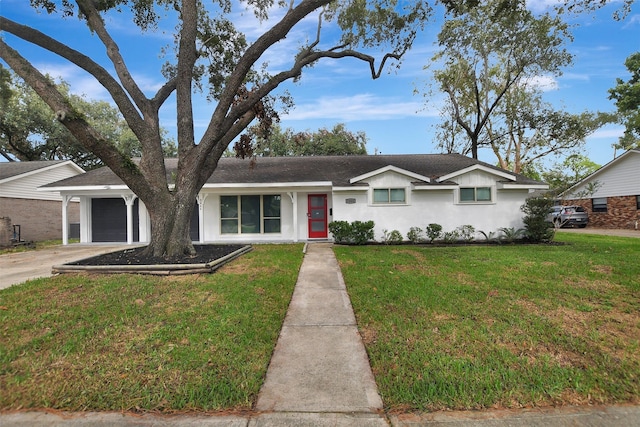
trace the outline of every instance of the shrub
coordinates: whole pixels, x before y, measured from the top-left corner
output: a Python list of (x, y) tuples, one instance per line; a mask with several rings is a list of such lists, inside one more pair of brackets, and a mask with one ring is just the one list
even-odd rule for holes
[(351, 223), (353, 244), (362, 245), (369, 241), (374, 240), (374, 222), (370, 220), (365, 222), (359, 221), (355, 221)]
[(351, 225), (346, 221), (334, 221), (328, 224), (328, 229), (332, 234), (336, 243), (350, 243), (351, 233)]
[(422, 236), (423, 230), (419, 227), (411, 227), (408, 233), (407, 234), (407, 239), (411, 242), (415, 244), (422, 242), (423, 238)]
[(442, 235), (442, 226), (433, 222), (426, 227), (425, 232), (431, 244), (432, 243)]
[(397, 230), (393, 230), (389, 232), (387, 229), (383, 230), (383, 243), (388, 244), (400, 244), (403, 242), (403, 238), (401, 233)]
[(487, 242), (500, 242), (500, 240), (498, 237), (498, 233), (496, 232), (491, 231), (487, 233), (481, 230), (478, 232), (481, 233), (484, 237)]
[(533, 243), (547, 242), (552, 241), (555, 235), (555, 231), (553, 227), (546, 219), (547, 215), (554, 203), (552, 199), (540, 197), (527, 199), (521, 207), (521, 211), (525, 213), (523, 220), (525, 227), (525, 233), (527, 238)]
[(458, 233), (460, 238), (466, 242), (470, 242), (474, 240), (475, 228), (471, 225), (461, 225), (463, 226), (459, 226), (456, 230)]
[(375, 225), (373, 221), (368, 221), (364, 222), (360, 221), (354, 221), (350, 224), (345, 221), (334, 221), (328, 224), (329, 231), (333, 234), (336, 243), (363, 245), (369, 241), (374, 239), (374, 231), (373, 229)]
[(522, 237), (525, 231), (525, 230), (521, 228), (517, 229), (513, 227), (504, 227), (499, 229), (502, 234), (500, 237), (501, 240), (509, 243), (513, 243), (516, 240)]
[(457, 242), (460, 237), (460, 235), (458, 229), (455, 229), (455, 230), (443, 233), (443, 241), (446, 243), (451, 244)]

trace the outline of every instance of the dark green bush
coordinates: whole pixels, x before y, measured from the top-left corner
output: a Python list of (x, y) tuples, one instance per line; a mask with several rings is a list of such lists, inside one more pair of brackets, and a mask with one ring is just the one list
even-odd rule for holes
[(525, 213), (523, 220), (525, 227), (525, 232), (526, 236), (530, 242), (535, 243), (547, 242), (552, 241), (555, 235), (555, 231), (552, 224), (546, 221), (546, 217), (555, 202), (551, 199), (540, 197), (536, 197), (527, 199), (524, 205), (521, 206), (521, 211)]
[(353, 243), (359, 245), (363, 245), (369, 241), (374, 240), (374, 229), (373, 231), (375, 225), (373, 221), (368, 221), (364, 222), (360, 221), (355, 221), (351, 223), (351, 231)]
[(439, 224), (435, 223), (431, 223), (426, 227), (425, 232), (431, 244), (432, 243), (442, 235), (442, 226)]
[(373, 229), (375, 225), (373, 221), (368, 221), (364, 222), (360, 221), (356, 221), (349, 223), (346, 221), (334, 221), (328, 224), (329, 230), (332, 234), (336, 243), (345, 244), (353, 244), (362, 245), (374, 239), (374, 231)]

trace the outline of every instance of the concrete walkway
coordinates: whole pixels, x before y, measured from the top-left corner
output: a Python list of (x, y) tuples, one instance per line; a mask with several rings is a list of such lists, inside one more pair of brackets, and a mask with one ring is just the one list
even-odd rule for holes
[(354, 425), (357, 419), (358, 425), (377, 426), (387, 426), (386, 422), (378, 413), (383, 407), (370, 367), (366, 352), (358, 331), (354, 314), (338, 264), (329, 244), (314, 244), (308, 246), (291, 302), (267, 374), (266, 379), (257, 401), (256, 410), (277, 413), (271, 417), (264, 417), (258, 426), (282, 425), (284, 412), (287, 420), (318, 420), (318, 415), (331, 418), (333, 425), (342, 419), (345, 425)]
[(184, 427), (272, 427), (281, 426), (388, 427), (469, 427), (545, 426), (556, 427), (583, 426), (595, 427), (640, 425), (640, 406), (584, 407), (489, 411), (440, 412), (421, 415), (386, 415), (382, 410), (382, 402), (378, 394), (365, 350), (356, 327), (355, 318), (339, 267), (330, 245), (316, 243), (308, 246), (291, 302), (254, 412), (242, 415), (206, 416), (163, 416), (150, 414), (26, 412), (0, 414), (0, 427), (32, 426), (41, 427), (67, 426)]

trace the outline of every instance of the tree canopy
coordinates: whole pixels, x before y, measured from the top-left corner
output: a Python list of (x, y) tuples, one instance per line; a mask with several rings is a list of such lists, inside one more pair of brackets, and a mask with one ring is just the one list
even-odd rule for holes
[(619, 142), (613, 146), (617, 149), (627, 150), (633, 148), (640, 148), (640, 52), (636, 52), (629, 56), (624, 63), (631, 76), (627, 82), (620, 78), (616, 78), (616, 86), (608, 91), (610, 95), (609, 99), (615, 100), (615, 104), (618, 112), (618, 121), (625, 125), (625, 131)]
[(536, 16), (520, 1), (490, 0), (472, 8), (459, 8), (451, 19), (445, 23), (438, 37), (440, 49), (431, 60), (431, 67), (440, 67), (434, 71), (435, 84), (445, 95), (446, 100), (442, 112), (443, 119), (439, 134), (439, 147), (446, 152), (458, 152), (478, 158), (479, 147), (488, 147), (493, 151), (500, 166), (518, 173), (530, 169), (533, 164), (545, 156), (563, 154), (579, 148), (587, 135), (602, 125), (599, 115), (587, 112), (575, 115), (556, 110), (544, 100), (538, 82), (541, 77), (561, 75), (562, 68), (572, 64), (572, 55), (566, 50), (566, 42), (572, 38), (568, 27), (559, 16), (548, 13)]
[(283, 129), (278, 125), (274, 125), (266, 138), (260, 137), (255, 144), (254, 155), (261, 157), (304, 156), (331, 155), (367, 155), (366, 143), (368, 139), (365, 132), (350, 132), (343, 123), (338, 123), (330, 129), (322, 128), (316, 131), (308, 131), (297, 132), (290, 128)]
[[(62, 160), (71, 160), (87, 171), (103, 165), (99, 158), (84, 148), (68, 130), (56, 120), (49, 106), (27, 85), (9, 71), (0, 65), (0, 78), (4, 90), (0, 91), (0, 155), (9, 161)], [(82, 96), (71, 94), (67, 82), (61, 81), (55, 84), (58, 91), (65, 94), (77, 110), (82, 112), (90, 123), (107, 139), (113, 142), (118, 149), (130, 157), (137, 157), (141, 155), (141, 145), (126, 124), (119, 111), (107, 102), (89, 100)], [(165, 156), (173, 158), (176, 154), (175, 141), (165, 136), (163, 143)]]
[[(87, 24), (87, 35), (100, 41), (109, 60), (109, 66), (102, 65), (95, 57), (99, 52), (81, 52), (36, 28), (2, 17), (0, 23), (5, 35), (0, 41), (0, 56), (53, 110), (57, 119), (72, 133), (83, 147), (92, 152), (114, 171), (145, 204), (151, 220), (151, 241), (147, 250), (154, 255), (175, 255), (195, 252), (189, 236), (189, 222), (198, 192), (215, 169), (227, 146), (257, 119), (266, 134), (277, 115), (275, 109), (276, 90), (283, 82), (299, 78), (304, 69), (325, 58), (351, 58), (361, 62), (371, 78), (378, 78), (388, 65), (397, 65), (431, 14), (431, 6), (427, 1), (399, 2), (395, 0), (349, 0), (345, 1), (315, 0), (286, 1), (257, 0), (244, 3), (225, 0), (204, 3), (200, 0), (59, 0), (31, 0), (32, 7), (60, 18), (77, 17)], [(10, 45), (17, 37), (63, 58), (93, 76), (108, 92), (142, 147), (140, 162), (134, 162), (91, 124), (87, 117), (18, 50)], [(156, 30), (160, 21), (177, 22), (172, 48), (160, 44), (154, 55), (164, 51), (167, 62), (162, 70), (166, 81), (150, 96), (145, 94), (122, 53), (126, 47), (118, 44), (109, 26), (112, 22), (150, 32)], [(175, 94), (178, 155), (178, 168), (169, 183), (165, 171), (159, 111)], [(290, 55), (288, 64), (270, 73), (261, 64), (261, 57), (272, 50), (309, 16), (318, 24)], [(202, 136), (196, 140), (193, 119), (194, 102), (193, 93), (199, 87), (205, 88), (212, 103), (210, 120)], [(250, 41), (229, 18), (237, 8), (248, 9), (267, 25), (263, 32)], [(132, 24), (123, 23), (122, 16), (132, 16)], [(115, 16), (114, 21), (106, 20), (105, 16)]]

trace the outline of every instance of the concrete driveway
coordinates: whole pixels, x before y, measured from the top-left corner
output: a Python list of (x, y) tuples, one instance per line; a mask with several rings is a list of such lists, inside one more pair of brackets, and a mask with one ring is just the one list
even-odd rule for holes
[(132, 246), (123, 244), (109, 245), (93, 245), (73, 244), (65, 246), (61, 245), (43, 249), (12, 253), (0, 255), (0, 289), (6, 288), (15, 284), (19, 284), (32, 279), (51, 276), (52, 266), (123, 249)]
[(640, 230), (624, 229), (604, 229), (592, 228), (586, 227), (588, 228), (564, 228), (557, 230), (557, 232), (566, 233), (588, 234), (601, 235), (613, 236), (624, 237), (633, 237), (640, 238)]

